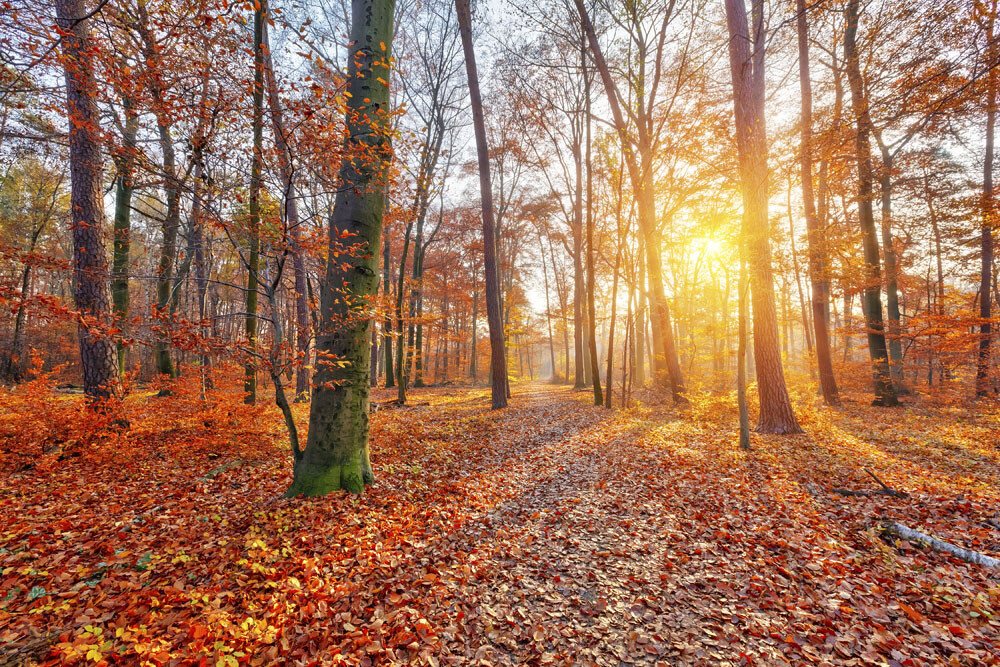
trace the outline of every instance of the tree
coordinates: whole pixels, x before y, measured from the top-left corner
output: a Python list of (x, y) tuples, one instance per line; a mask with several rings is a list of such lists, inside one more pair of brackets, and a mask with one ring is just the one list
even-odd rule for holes
[[(353, 0), (349, 50), (347, 59), (346, 154), (339, 173), (340, 184), (330, 219), (327, 267), (321, 295), (320, 327), (316, 335), (317, 362), (306, 451), (294, 452), (294, 477), (286, 496), (318, 496), (340, 488), (358, 492), (374, 481), (369, 455), (369, 370), (373, 314), (369, 300), (376, 293), (378, 282), (378, 262), (385, 205), (385, 180), (391, 155), (389, 92), (390, 64), (395, 0)], [(357, 247), (346, 252), (341, 242), (349, 238)]]
[[(612, 76), (591, 20), (582, 0), (575, 0), (576, 8), (583, 23), (592, 56), (605, 88), (608, 101), (626, 160), (631, 183), (638, 206), (638, 218), (646, 252), (646, 268), (648, 272), (650, 313), (658, 370), (665, 370), (674, 400), (685, 403), (683, 377), (677, 355), (664, 284), (659, 234), (657, 229), (654, 193), (653, 162), (655, 149), (654, 124), (651, 111), (662, 74), (661, 61), (666, 26), (674, 15), (675, 2), (671, 0), (664, 11), (656, 48), (648, 49), (650, 45), (643, 42), (643, 51), (652, 50), (656, 63), (653, 73), (647, 78), (641, 77), (640, 94), (647, 96), (631, 103), (622, 96)], [(635, 136), (631, 134), (626, 123), (623, 107), (635, 128)], [(637, 14), (634, 18), (637, 23), (639, 7), (633, 4), (630, 9)]]
[[(980, 338), (978, 351), (975, 393), (980, 396), (987, 395), (989, 384), (992, 327), (992, 280), (994, 245), (992, 230), (996, 223), (996, 212), (993, 184), (994, 150), (998, 87), (996, 37), (994, 33), (997, 14), (997, 0), (991, 0), (986, 17), (982, 17), (987, 41), (987, 66), (990, 70), (987, 75), (985, 145), (982, 184), (982, 220), (980, 233), (981, 263), (979, 293)], [(977, 11), (986, 11), (986, 3), (976, 3)]]
[(495, 225), (490, 174), (489, 153), (478, 75), (472, 38), (471, 11), (468, 0), (456, 0), (456, 11), (465, 58), (477, 151), (481, 197), (483, 233), (486, 307), (491, 351), (491, 383), (492, 409), (499, 409), (507, 406), (507, 373), (499, 295), (499, 280), (496, 258)]
[(310, 348), (310, 330), (307, 277), (295, 180), (295, 174), (288, 134), (285, 125), (277, 78), (271, 55), (267, 22), (263, 26), (263, 57), (268, 90), (268, 101), (275, 140), (282, 183), (283, 214), (290, 232), (294, 277), (294, 291), (297, 354), (295, 400), (300, 401), (309, 398), (311, 377), (309, 360)]
[(782, 365), (778, 336), (767, 209), (767, 144), (764, 121), (764, 49), (763, 0), (753, 0), (754, 35), (751, 42), (744, 0), (725, 0), (729, 41), (730, 70), (732, 78), (740, 179), (744, 205), (743, 234), (749, 266), (753, 317), (753, 349), (760, 401), (760, 409), (757, 431), (764, 433), (801, 433), (789, 400)]
[(812, 153), (813, 149), (812, 124), (812, 90), (809, 59), (809, 36), (805, 0), (796, 0), (800, 95), (801, 99), (801, 130), (800, 159), (802, 196), (808, 235), (808, 263), (811, 288), (811, 309), (821, 390), (825, 401), (829, 405), (835, 405), (839, 402), (838, 391), (833, 369), (826, 311), (826, 303), (829, 286), (826, 263), (824, 236), (817, 214), (813, 183)]
[(882, 305), (880, 291), (881, 279), (879, 243), (874, 221), (873, 206), (873, 180), (870, 138), (871, 122), (867, 105), (856, 43), (859, 15), (859, 0), (848, 0), (844, 38), (844, 53), (856, 126), (855, 137), (855, 154), (858, 177), (858, 214), (863, 240), (864, 256), (867, 273), (864, 291), (864, 311), (868, 333), (867, 334), (874, 384), (875, 399), (872, 405), (885, 406), (899, 405), (891, 376), (883, 320)]
[(71, 228), (73, 240), (73, 298), (79, 313), (78, 335), (85, 394), (93, 400), (121, 397), (122, 387), (119, 377), (115, 344), (108, 331), (111, 322), (110, 285), (105, 242), (105, 221), (102, 192), (102, 161), (99, 116), (95, 99), (96, 81), (90, 57), (90, 15), (82, 0), (56, 0), (55, 7), (62, 45), (61, 55), (65, 78), (71, 185)]

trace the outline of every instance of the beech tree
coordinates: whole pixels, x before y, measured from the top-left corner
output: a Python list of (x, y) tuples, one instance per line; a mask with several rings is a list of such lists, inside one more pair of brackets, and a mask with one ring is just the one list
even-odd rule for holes
[[(374, 481), (369, 454), (369, 371), (373, 314), (368, 300), (376, 293), (385, 195), (385, 179), (391, 155), (389, 94), (390, 62), (393, 31), (394, 0), (352, 0), (351, 41), (347, 59), (346, 140), (347, 155), (339, 171), (340, 182), (330, 219), (327, 267), (321, 294), (320, 326), (316, 334), (317, 360), (306, 450), (294, 452), (294, 477), (286, 496), (318, 496), (340, 488), (358, 492)], [(355, 249), (345, 248), (344, 240), (357, 244)]]
[(871, 122), (864, 89), (856, 41), (859, 16), (859, 0), (848, 0), (844, 36), (844, 57), (851, 94), (851, 103), (855, 118), (855, 156), (858, 175), (858, 214), (863, 240), (864, 256), (868, 279), (864, 291), (864, 312), (868, 331), (867, 336), (873, 376), (875, 399), (872, 404), (882, 406), (896, 406), (898, 401), (892, 381), (883, 322), (882, 304), (880, 291), (881, 275), (878, 238), (873, 215), (873, 177), (870, 142)]
[(492, 409), (507, 407), (508, 381), (503, 328), (500, 309), (499, 278), (496, 258), (495, 221), (493, 206), (489, 153), (478, 74), (472, 38), (471, 9), (468, 0), (456, 0), (456, 11), (465, 60), (476, 141), (481, 199), (483, 235), (485, 282), (485, 293), (490, 342)]

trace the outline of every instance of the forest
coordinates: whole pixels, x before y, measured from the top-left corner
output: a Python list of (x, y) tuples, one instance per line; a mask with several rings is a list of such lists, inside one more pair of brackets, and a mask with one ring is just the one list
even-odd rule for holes
[(1000, 665), (1000, 363), (995, 146), (1000, 58), (998, 0), (120, 0), (0, 0), (0, 667), (72, 665), (214, 666), (457, 665)]

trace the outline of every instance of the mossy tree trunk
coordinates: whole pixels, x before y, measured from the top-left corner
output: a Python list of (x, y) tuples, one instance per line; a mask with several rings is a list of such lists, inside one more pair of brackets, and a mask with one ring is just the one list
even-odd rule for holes
[[(294, 478), (286, 496), (317, 496), (342, 488), (358, 493), (374, 479), (369, 457), (369, 375), (372, 316), (369, 301), (378, 287), (378, 258), (385, 204), (385, 178), (391, 155), (389, 93), (389, 61), (393, 28), (394, 0), (353, 0), (348, 73), (346, 158), (340, 169), (340, 185), (330, 221), (329, 238), (330, 257), (321, 296), (321, 316), (316, 338), (317, 360), (307, 448), (294, 458)], [(348, 253), (338, 240), (347, 237), (358, 246)]]

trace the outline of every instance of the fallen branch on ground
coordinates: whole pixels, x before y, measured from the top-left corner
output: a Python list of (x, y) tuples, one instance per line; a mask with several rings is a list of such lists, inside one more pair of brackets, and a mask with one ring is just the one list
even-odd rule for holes
[(883, 523), (883, 530), (888, 533), (910, 541), (920, 543), (932, 549), (943, 552), (965, 561), (991, 568), (1000, 568), (1000, 560), (975, 551), (962, 548), (912, 529), (896, 522), (888, 521)]
[(883, 495), (898, 498), (909, 498), (909, 493), (893, 489), (887, 485), (870, 470), (866, 468), (865, 472), (875, 480), (880, 485), (880, 489), (871, 491), (863, 490), (854, 490), (842, 488), (834, 488), (831, 492), (844, 496), (867, 497), (878, 495)]

